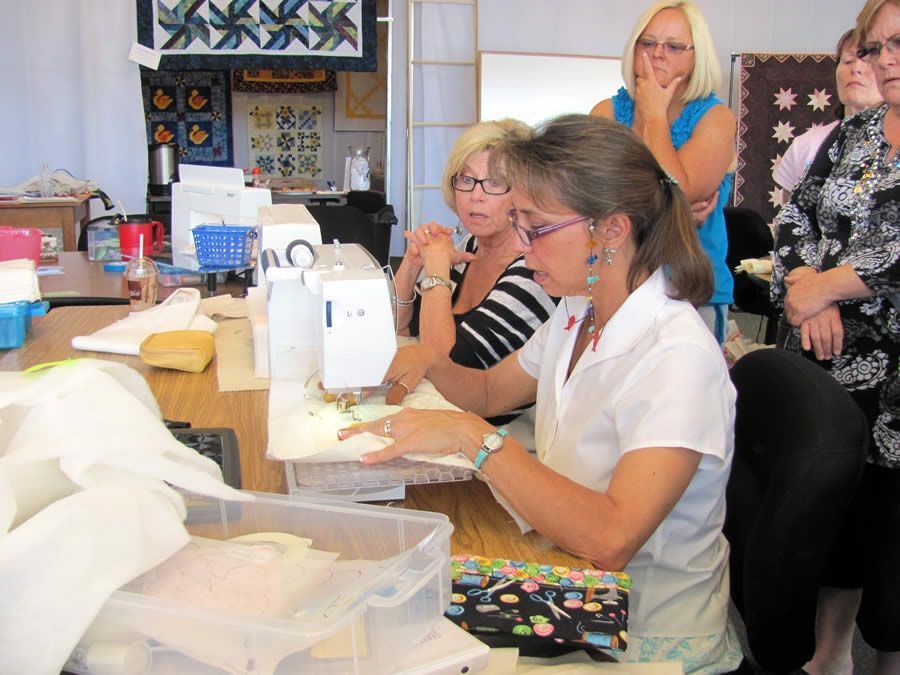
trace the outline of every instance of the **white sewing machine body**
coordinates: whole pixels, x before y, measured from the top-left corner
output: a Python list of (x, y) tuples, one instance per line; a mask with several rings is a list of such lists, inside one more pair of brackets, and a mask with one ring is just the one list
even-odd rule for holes
[(307, 380), (317, 369), (322, 383), (327, 391), (358, 391), (365, 387), (380, 385), (396, 351), (395, 329), (387, 278), (377, 261), (360, 245), (336, 243), (312, 246), (316, 258), (309, 267), (294, 266), (279, 260), (277, 266), (268, 260), (265, 276), (267, 286), (269, 369), (271, 379)]
[(196, 226), (206, 224), (219, 224), (253, 226), (258, 225), (258, 208), (264, 206), (271, 206), (271, 192), (267, 189), (248, 187), (244, 185), (243, 172), (240, 168), (215, 167), (181, 164), (179, 168), (180, 182), (172, 184), (172, 241), (173, 263), (176, 267), (193, 270), (199, 269), (196, 255), (192, 231)]

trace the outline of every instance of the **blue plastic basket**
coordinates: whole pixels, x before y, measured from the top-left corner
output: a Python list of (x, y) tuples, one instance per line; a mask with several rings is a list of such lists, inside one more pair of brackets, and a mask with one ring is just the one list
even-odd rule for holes
[(252, 242), (256, 235), (256, 229), (251, 226), (223, 225), (199, 225), (192, 230), (195, 246), (198, 265), (203, 268), (234, 268), (245, 267), (250, 264), (252, 249)]

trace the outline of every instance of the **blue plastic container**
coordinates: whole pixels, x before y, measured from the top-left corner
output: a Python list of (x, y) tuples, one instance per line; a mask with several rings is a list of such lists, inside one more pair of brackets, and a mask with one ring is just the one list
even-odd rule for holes
[(10, 349), (22, 346), (26, 335), (31, 326), (31, 316), (43, 316), (49, 309), (49, 303), (44, 301), (31, 303), (24, 301), (0, 304), (0, 349)]

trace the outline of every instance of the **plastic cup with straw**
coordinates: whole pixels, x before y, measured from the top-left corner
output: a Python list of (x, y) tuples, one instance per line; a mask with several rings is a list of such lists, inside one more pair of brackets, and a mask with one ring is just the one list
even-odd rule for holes
[(132, 311), (140, 311), (152, 307), (156, 304), (158, 283), (158, 270), (154, 260), (143, 257), (144, 243), (144, 236), (141, 232), (139, 239), (138, 256), (129, 261), (126, 266), (125, 274)]

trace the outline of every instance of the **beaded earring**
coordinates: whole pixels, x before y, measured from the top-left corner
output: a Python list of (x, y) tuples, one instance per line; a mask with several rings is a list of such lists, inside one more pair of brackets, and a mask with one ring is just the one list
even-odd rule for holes
[[(594, 274), (593, 266), (598, 262), (598, 257), (594, 250), (598, 243), (594, 238), (595, 227), (593, 220), (588, 227), (590, 235), (587, 245), (590, 251), (586, 261), (588, 265), (588, 271), (587, 278), (588, 290), (587, 294), (588, 302), (588, 307), (585, 316), (580, 319), (576, 319), (574, 315), (570, 314), (568, 320), (565, 330), (569, 330), (582, 321), (588, 320), (589, 324), (587, 330), (592, 337), (592, 351), (596, 351), (597, 344), (599, 340), (601, 331), (596, 331), (594, 307), (592, 301), (592, 296), (591, 291), (593, 284), (599, 280), (599, 276)], [(566, 300), (564, 299), (567, 315), (568, 313), (568, 308)], [(610, 249), (604, 249), (605, 252)]]

